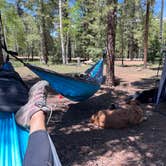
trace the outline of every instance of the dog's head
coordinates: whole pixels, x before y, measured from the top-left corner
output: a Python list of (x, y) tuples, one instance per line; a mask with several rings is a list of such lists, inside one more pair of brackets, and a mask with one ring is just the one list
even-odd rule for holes
[(105, 112), (101, 111), (100, 111), (95, 114), (91, 116), (90, 121), (90, 122), (95, 124), (96, 125), (100, 127), (104, 127), (105, 126), (106, 116)]

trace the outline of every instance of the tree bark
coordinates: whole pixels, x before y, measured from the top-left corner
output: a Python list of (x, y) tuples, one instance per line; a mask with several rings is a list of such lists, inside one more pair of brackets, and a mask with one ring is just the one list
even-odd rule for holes
[(107, 48), (106, 65), (106, 85), (109, 86), (114, 86), (115, 84), (115, 77), (114, 68), (115, 52), (115, 43), (116, 31), (115, 33), (116, 27), (116, 6), (117, 0), (107, 0), (109, 6), (110, 4), (111, 6), (111, 8), (109, 12), (108, 11), (107, 22)]
[(41, 43), (41, 52), (44, 63), (47, 64), (48, 62), (48, 54), (47, 41), (46, 28), (45, 21), (43, 13), (44, 8), (43, 4), (43, 0), (39, 0), (40, 4), (40, 15), (41, 13), (40, 18), (40, 22), (41, 20), (40, 25), (40, 29)]
[[(0, 68), (1, 66), (2, 65), (4, 61), (3, 58), (2, 46), (1, 41), (2, 37), (0, 32)], [(0, 29), (1, 31), (1, 27)]]
[(0, 15), (0, 68), (1, 66), (4, 62), (3, 55), (2, 46), (3, 32), (2, 27), (3, 29), (1, 22), (2, 24), (1, 16), (1, 12)]
[(123, 68), (124, 64), (124, 25), (125, 27), (124, 22), (124, 16), (125, 8), (125, 4), (123, 4), (122, 9), (122, 11), (120, 21), (120, 27), (121, 41), (120, 39), (121, 43), (121, 53), (120, 51), (121, 57), (121, 65)]
[(65, 50), (64, 45), (63, 31), (62, 18), (62, 2), (63, 1), (59, 0), (59, 13), (60, 27), (60, 35), (61, 45), (62, 59), (62, 63), (65, 64), (66, 64)]
[(124, 66), (124, 31), (122, 27), (121, 30), (121, 48), (122, 46), (121, 51), (121, 61), (122, 59), (121, 63), (122, 67)]
[(72, 49), (71, 46), (72, 48), (71, 43), (71, 37), (69, 35), (68, 42), (68, 61), (71, 62), (72, 54)]
[(150, 2), (151, 1), (147, 0), (146, 7), (146, 12), (145, 21), (144, 36), (144, 68), (147, 68), (147, 62), (148, 48), (148, 40), (149, 26), (149, 18), (150, 6)]
[(67, 31), (66, 36), (65, 49), (65, 61), (67, 65), (68, 63), (68, 56), (69, 52), (68, 48), (69, 42), (69, 33)]

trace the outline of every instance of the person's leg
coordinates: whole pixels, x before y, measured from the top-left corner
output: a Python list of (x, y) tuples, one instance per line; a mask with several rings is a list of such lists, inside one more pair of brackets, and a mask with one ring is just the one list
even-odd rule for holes
[(23, 163), (23, 166), (52, 166), (53, 164), (53, 160), (52, 153), (49, 140), (48, 137), (48, 135), (46, 131), (45, 122), (45, 116), (43, 112), (44, 111), (38, 111), (38, 112), (34, 114), (31, 118), (30, 123), (30, 136), (28, 144), (28, 146)]
[(45, 131), (46, 130), (45, 121), (45, 113), (44, 115), (43, 111), (39, 111), (33, 115), (30, 121), (30, 134), (32, 134), (32, 133), (37, 131), (40, 130), (44, 130)]
[(24, 158), (23, 165), (24, 166), (52, 166), (53, 164), (53, 157), (49, 140), (45, 125), (45, 112), (49, 110), (46, 104), (47, 89), (46, 87), (48, 86), (48, 82), (44, 81), (40, 81), (32, 87), (29, 92), (29, 98), (28, 103), (19, 109), (15, 116), (16, 120), (18, 124), (25, 128), (30, 128), (30, 136), (29, 138), (27, 150)]

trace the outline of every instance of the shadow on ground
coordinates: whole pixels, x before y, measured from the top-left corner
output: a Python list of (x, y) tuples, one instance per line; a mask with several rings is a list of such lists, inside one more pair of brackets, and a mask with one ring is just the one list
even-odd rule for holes
[(145, 90), (146, 89), (150, 89), (150, 88), (158, 86), (159, 82), (159, 79), (156, 77), (154, 76), (150, 78), (144, 78), (140, 79), (140, 81), (131, 82), (131, 84), (133, 87), (137, 87), (136, 88)]
[(166, 156), (166, 151), (162, 143), (166, 143), (166, 137), (164, 133), (166, 132), (166, 128), (164, 127), (166, 124), (165, 120), (166, 118), (156, 113), (152, 115), (152, 107), (148, 107), (144, 105), (143, 108), (150, 112), (150, 116), (148, 120), (138, 126), (134, 126), (127, 129), (121, 129), (117, 130), (109, 129), (101, 129), (96, 127), (89, 123), (89, 119), (92, 114), (98, 110), (107, 109), (111, 106), (112, 103), (118, 104), (122, 100), (128, 95), (122, 91), (113, 91), (92, 98), (84, 102), (75, 104), (70, 104), (68, 110), (61, 115), (61, 122), (56, 123), (56, 125), (52, 122), (55, 128), (51, 131), (51, 137), (52, 137), (58, 152), (60, 158), (63, 165), (68, 166), (74, 166), (78, 165), (83, 166), (92, 166), (96, 165), (100, 166), (115, 165), (143, 165), (148, 165), (153, 164), (157, 166), (166, 163), (165, 154)]
[[(165, 146), (166, 142), (166, 117), (163, 116), (157, 113), (152, 112), (153, 107), (150, 105), (141, 105), (144, 109), (149, 115), (148, 120), (137, 126), (133, 126), (129, 128), (116, 130), (110, 129), (101, 129), (89, 123), (89, 119), (93, 113), (99, 110), (109, 109), (113, 103), (117, 105), (129, 95), (126, 92), (118, 90), (112, 90), (109, 88), (104, 88), (100, 90), (106, 92), (104, 93), (97, 92), (97, 95), (84, 102), (78, 103), (69, 103), (66, 111), (58, 110), (54, 112), (49, 125), (49, 130), (54, 143), (63, 166), (114, 166), (118, 165), (131, 166), (138, 166), (136, 165), (145, 166), (150, 165), (157, 166), (161, 166), (165, 165), (166, 161), (166, 150)], [(143, 79), (137, 82), (133, 82), (132, 85), (143, 89), (148, 88), (154, 78), (153, 77), (149, 79)], [(31, 80), (28, 84), (34, 83), (38, 80)]]
[[(126, 93), (123, 91), (117, 91), (115, 92), (114, 90), (106, 89), (107, 92), (98, 96), (95, 96), (83, 102), (77, 103), (73, 103), (68, 105), (68, 109), (63, 115), (62, 119), (62, 123), (65, 125), (72, 125), (76, 123), (76, 124), (89, 119), (94, 113), (100, 110), (111, 109), (113, 104), (117, 106), (118, 106), (119, 103), (123, 98), (127, 97), (127, 93)], [(120, 99), (121, 97), (122, 99)]]
[(128, 65), (124, 63), (124, 65), (120, 64), (118, 64), (118, 66), (126, 68), (135, 67), (143, 68), (144, 65), (142, 64), (137, 64), (131, 65), (133, 64)]
[[(100, 129), (94, 126), (86, 119), (85, 120), (81, 119), (76, 122), (75, 119), (66, 119), (69, 121), (67, 123), (63, 123), (56, 125), (54, 130), (52, 131), (51, 136), (52, 137), (58, 152), (60, 158), (63, 165), (67, 166), (78, 165), (96, 165), (103, 166), (110, 165), (115, 165), (119, 163), (119, 165), (151, 165), (149, 164), (160, 165), (166, 163), (166, 159), (165, 157), (166, 153), (165, 146), (163, 146), (166, 142), (166, 135), (165, 137), (166, 127), (165, 129), (166, 121), (165, 123), (166, 118), (158, 114), (155, 114), (145, 122), (138, 126), (134, 126), (127, 129), (116, 130), (110, 129), (106, 130)], [(81, 115), (76, 114), (80, 117)], [(74, 123), (71, 122), (74, 121)]]

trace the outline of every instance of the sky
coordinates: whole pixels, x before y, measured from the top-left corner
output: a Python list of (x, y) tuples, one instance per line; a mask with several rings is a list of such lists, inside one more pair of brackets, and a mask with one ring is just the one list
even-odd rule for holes
[[(161, 8), (161, 0), (156, 0), (155, 7), (155, 12), (160, 12)], [(164, 16), (166, 19), (166, 0), (165, 0), (164, 5)]]
[[(162, 0), (155, 0), (155, 6), (154, 10), (156, 14), (160, 12), (161, 8), (161, 4)], [(164, 4), (164, 13), (163, 15), (166, 19), (166, 0), (163, 1), (165, 1)], [(73, 3), (77, 0), (70, 0), (70, 5), (75, 4)], [(122, 2), (125, 0), (118, 0), (118, 2)]]
[[(156, 14), (160, 12), (161, 8), (161, 1), (163, 0), (155, 0), (155, 10), (154, 10)], [(164, 6), (164, 16), (166, 19), (166, 0), (163, 1), (165, 1)], [(77, 0), (70, 0), (70, 5), (75, 4), (73, 3)], [(15, 3), (15, 0), (6, 0), (11, 3)], [(118, 0), (119, 2), (123, 2), (123, 0)]]
[[(161, 4), (162, 0), (155, 0), (155, 6), (154, 10), (155, 14), (159, 13), (161, 9)], [(164, 4), (164, 13), (163, 15), (166, 19), (166, 0), (163, 1), (165, 1)], [(125, 0), (118, 0), (119, 2), (123, 2)], [(74, 0), (72, 0), (72, 1), (73, 1)]]

